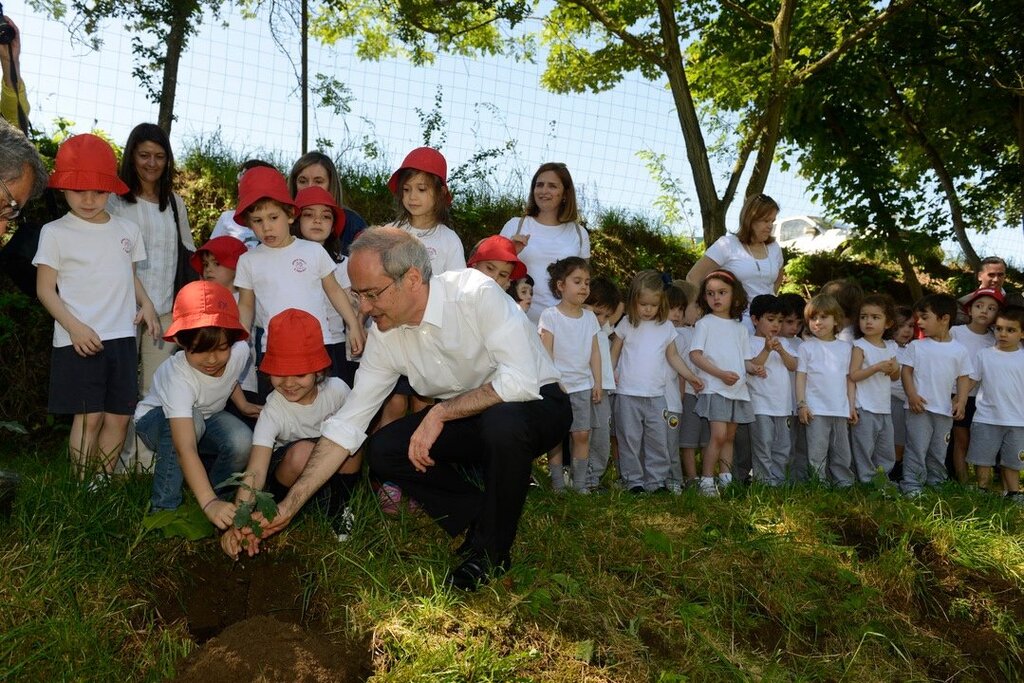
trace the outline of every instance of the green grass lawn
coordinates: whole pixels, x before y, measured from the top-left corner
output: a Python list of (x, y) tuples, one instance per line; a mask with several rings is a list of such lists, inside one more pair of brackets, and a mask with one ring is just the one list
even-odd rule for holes
[[(36, 452), (19, 436), (0, 446), (0, 467), (19, 469), (25, 478), (10, 517), (0, 519), (0, 680), (161, 680), (180, 675), (201, 652), (198, 631), (197, 606), (181, 608), (195, 594), (216, 617), (250, 618), (280, 609), (378, 681), (555, 681), (826, 680), (830, 681), (1021, 680), (1024, 665), (1024, 511), (991, 496), (954, 487), (908, 502), (876, 489), (735, 489), (717, 501), (695, 496), (555, 496), (544, 490), (531, 491), (509, 575), (472, 595), (440, 589), (454, 544), (419, 514), (385, 519), (368, 494), (360, 498), (354, 538), (338, 545), (319, 514), (309, 514), (267, 545), (265, 555), (233, 565), (212, 538), (192, 543), (144, 531), (141, 523), (149, 487), (145, 477), (122, 478), (103, 491), (91, 494), (72, 481), (59, 447)], [(201, 567), (224, 576), (223, 587), (191, 574)], [(256, 585), (291, 604), (262, 605)], [(255, 680), (275, 680), (271, 669), (256, 664)], [(254, 638), (252, 659), (274, 644)]]

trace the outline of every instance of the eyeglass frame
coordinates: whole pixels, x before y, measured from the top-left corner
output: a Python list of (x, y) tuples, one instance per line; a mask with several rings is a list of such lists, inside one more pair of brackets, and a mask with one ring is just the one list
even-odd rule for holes
[(378, 301), (381, 295), (383, 294), (400, 280), (404, 278), (405, 274), (404, 272), (401, 276), (392, 280), (389, 284), (384, 287), (379, 289), (375, 292), (358, 291), (354, 289), (350, 291), (358, 298), (360, 303), (365, 301), (372, 305)]
[[(0, 178), (0, 186), (3, 190), (9, 200), (7, 204), (0, 206), (0, 219), (11, 221), (19, 217), (23, 208), (17, 201), (2, 178)], [(5, 207), (8, 211), (4, 211)]]

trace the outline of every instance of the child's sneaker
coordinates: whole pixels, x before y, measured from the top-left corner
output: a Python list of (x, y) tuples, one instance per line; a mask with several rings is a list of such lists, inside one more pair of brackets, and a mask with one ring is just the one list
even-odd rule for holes
[(95, 493), (107, 487), (110, 482), (110, 475), (105, 472), (99, 472), (90, 479), (83, 482), (87, 491), (90, 493)]
[(1024, 507), (1024, 494), (1020, 491), (1008, 491), (1004, 493), (1004, 497), (1010, 502), (1018, 506)]
[(398, 516), (399, 512), (399, 505), (402, 499), (402, 491), (397, 485), (391, 482), (385, 482), (378, 488), (377, 495), (379, 504), (382, 511), (389, 516)]
[(666, 484), (666, 489), (673, 495), (677, 496), (682, 495), (683, 491), (683, 487), (679, 482), (673, 481), (667, 481)]
[(728, 487), (733, 483), (733, 478), (731, 473), (726, 472), (718, 475), (718, 486), (723, 489)]
[(698, 490), (701, 496), (712, 498), (716, 498), (720, 497), (720, 494), (713, 477), (701, 477), (698, 484)]
[(346, 542), (350, 538), (354, 524), (354, 514), (350, 506), (345, 506), (340, 513), (331, 520), (332, 529), (336, 535), (339, 542)]

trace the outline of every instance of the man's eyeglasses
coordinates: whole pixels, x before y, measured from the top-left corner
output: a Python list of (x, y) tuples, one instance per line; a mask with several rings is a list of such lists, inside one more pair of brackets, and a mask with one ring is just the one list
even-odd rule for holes
[(372, 304), (376, 302), (379, 298), (382, 295), (398, 281), (393, 279), (388, 285), (375, 291), (360, 291), (352, 290), (361, 302), (364, 301)]
[(16, 200), (6, 184), (0, 178), (0, 186), (3, 190), (7, 199), (6, 203), (0, 205), (0, 219), (9, 220), (14, 220), (20, 215), (22, 208)]

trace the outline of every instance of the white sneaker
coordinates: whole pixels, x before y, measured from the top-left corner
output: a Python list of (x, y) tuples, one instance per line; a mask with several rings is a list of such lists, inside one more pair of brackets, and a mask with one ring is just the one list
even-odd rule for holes
[(682, 495), (683, 491), (683, 486), (678, 482), (674, 481), (666, 482), (666, 487), (669, 492), (673, 495), (677, 496)]
[(332, 528), (336, 535), (338, 542), (345, 542), (349, 540), (354, 526), (354, 514), (350, 506), (346, 506), (339, 515), (332, 520)]
[(96, 473), (91, 479), (83, 482), (88, 493), (95, 493), (105, 488), (110, 483), (110, 475), (104, 472)]
[(701, 496), (712, 498), (717, 498), (721, 496), (715, 483), (713, 478), (701, 478), (698, 485), (698, 490)]

